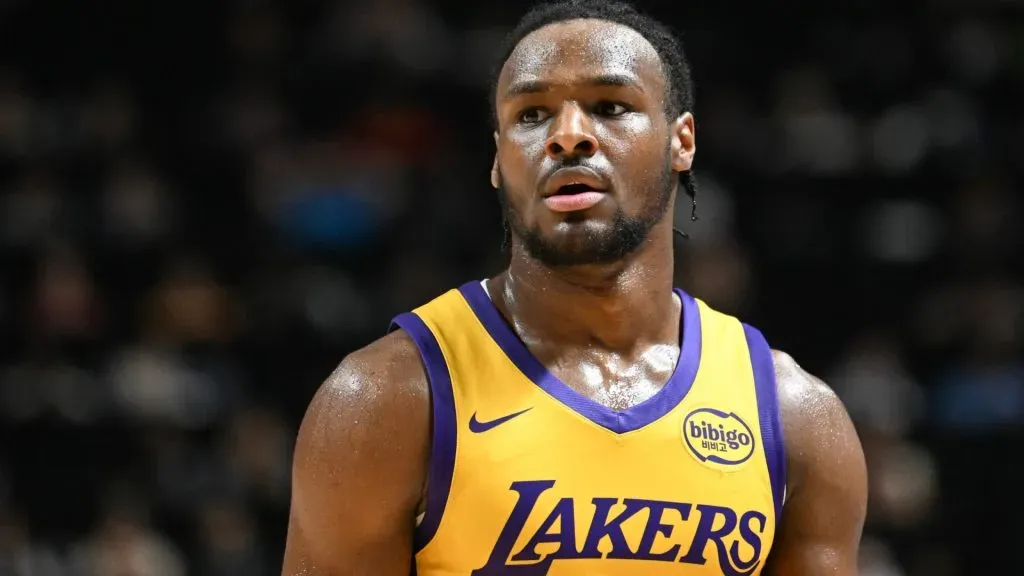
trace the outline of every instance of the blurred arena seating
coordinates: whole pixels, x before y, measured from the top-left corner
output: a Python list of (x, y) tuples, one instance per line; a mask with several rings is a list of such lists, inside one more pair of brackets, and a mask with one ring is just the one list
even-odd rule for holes
[[(390, 317), (468, 279), (493, 273), (503, 266), (501, 216), (488, 180), (493, 145), (486, 92), (494, 50), (526, 4), (405, 1), (79, 2), (4, 0), (0, 10), (0, 576), (259, 576), (279, 573), (288, 511), (290, 454), (296, 426), (313, 391), (346, 353), (384, 333)], [(678, 253), (678, 284), (721, 309), (741, 315), (839, 392), (858, 424), (871, 469), (871, 511), (862, 549), (863, 576), (945, 576), (1007, 573), (1024, 538), (1021, 442), (1024, 437), (1024, 266), (1021, 181), (1024, 171), (1024, 4), (1007, 0), (923, 0), (903, 3), (861, 2), (639, 3), (683, 32), (697, 85), (699, 221), (689, 222), (689, 202), (679, 202), (677, 219), (693, 237)]]

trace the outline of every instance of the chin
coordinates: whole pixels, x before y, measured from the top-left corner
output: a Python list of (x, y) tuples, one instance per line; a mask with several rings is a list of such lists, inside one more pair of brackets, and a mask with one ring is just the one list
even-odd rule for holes
[(553, 241), (560, 237), (571, 238), (578, 236), (611, 235), (614, 231), (614, 221), (589, 215), (584, 212), (574, 212), (565, 216), (553, 224), (550, 229), (544, 233), (545, 237)]
[(601, 206), (587, 210), (566, 213), (542, 212), (532, 214), (532, 221), (525, 221), (513, 210), (506, 210), (506, 219), (514, 236), (519, 239), (525, 253), (535, 260), (551, 267), (564, 267), (606, 265), (621, 262), (639, 249), (664, 212), (652, 212), (644, 216), (629, 217), (622, 210)]
[(546, 234), (536, 232), (522, 237), (524, 248), (531, 257), (551, 267), (567, 267), (611, 264), (623, 260), (633, 249), (632, 242), (623, 242), (608, 223), (587, 221), (576, 223), (563, 222)]

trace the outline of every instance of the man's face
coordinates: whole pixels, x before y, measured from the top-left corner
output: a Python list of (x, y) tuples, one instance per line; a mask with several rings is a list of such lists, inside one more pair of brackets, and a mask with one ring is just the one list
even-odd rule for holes
[(688, 170), (693, 155), (693, 121), (689, 113), (671, 123), (665, 114), (666, 77), (656, 50), (638, 32), (619, 24), (589, 19), (551, 24), (531, 33), (520, 42), (503, 67), (496, 92), (496, 108), (499, 128), (493, 180), (513, 234), (531, 256), (552, 267), (615, 263), (641, 246), (653, 227), (668, 216), (675, 189), (675, 171)]

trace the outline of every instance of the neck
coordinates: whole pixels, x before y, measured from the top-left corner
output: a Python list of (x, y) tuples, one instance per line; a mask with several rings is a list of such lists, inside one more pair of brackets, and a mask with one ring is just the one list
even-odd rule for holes
[(492, 297), (523, 339), (563, 345), (594, 346), (625, 352), (646, 343), (675, 342), (678, 338), (678, 307), (673, 296), (673, 235), (670, 222), (656, 226), (645, 243), (634, 254), (615, 264), (552, 269), (532, 258), (516, 243), (513, 247), (509, 269), (492, 280)]

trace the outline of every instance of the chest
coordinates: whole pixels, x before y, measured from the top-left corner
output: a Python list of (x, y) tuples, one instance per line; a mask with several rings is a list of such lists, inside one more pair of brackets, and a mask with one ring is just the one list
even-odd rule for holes
[(548, 360), (545, 366), (553, 376), (582, 396), (596, 403), (618, 411), (625, 410), (642, 403), (655, 396), (670, 380), (679, 359), (679, 347), (664, 345), (656, 345), (644, 349), (640, 354), (627, 356), (599, 350), (582, 350), (562, 352)]

